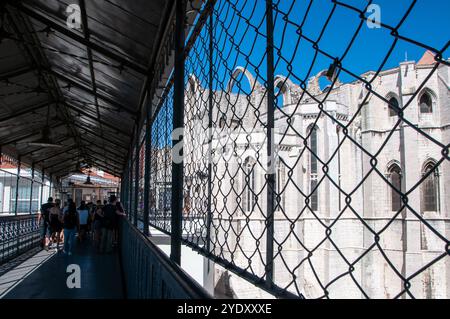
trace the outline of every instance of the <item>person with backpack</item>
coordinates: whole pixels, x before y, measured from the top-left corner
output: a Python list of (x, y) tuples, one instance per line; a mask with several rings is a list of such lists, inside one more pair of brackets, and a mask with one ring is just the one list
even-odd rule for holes
[(109, 199), (109, 203), (103, 207), (102, 230), (100, 250), (100, 253), (111, 253), (113, 248), (112, 243), (113, 245), (113, 235), (116, 218), (116, 207), (117, 199), (115, 195), (111, 195)]
[(71, 201), (66, 212), (64, 214), (63, 220), (64, 236), (65, 240), (64, 241), (64, 253), (72, 256), (72, 251), (75, 240), (75, 234), (79, 225), (79, 218), (75, 203)]
[(59, 248), (61, 236), (60, 235), (62, 230), (61, 213), (60, 205), (61, 203), (60, 199), (56, 199), (55, 202), (54, 206), (50, 209), (49, 213), (49, 217), (51, 232), (51, 236), (50, 236), (52, 243), (56, 242), (56, 246), (55, 251), (59, 252)]
[(47, 203), (46, 203), (41, 206), (40, 213), (38, 217), (38, 224), (40, 225), (41, 229), (41, 248), (48, 250), (48, 246), (50, 241), (50, 218), (49, 213), (50, 215), (50, 209), (54, 206), (52, 197), (49, 197)]

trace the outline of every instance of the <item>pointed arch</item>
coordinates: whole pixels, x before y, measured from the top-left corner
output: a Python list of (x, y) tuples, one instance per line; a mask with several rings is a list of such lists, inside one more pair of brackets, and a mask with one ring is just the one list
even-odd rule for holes
[(402, 172), (401, 167), (397, 161), (391, 161), (387, 168), (387, 176), (392, 186), (389, 186), (390, 192), (390, 205), (391, 211), (396, 212), (400, 211), (402, 204), (402, 199), (400, 194), (401, 190), (402, 176)]
[(389, 117), (393, 117), (398, 116), (398, 111), (400, 107), (400, 102), (399, 98), (397, 94), (393, 92), (389, 92), (386, 96), (385, 98), (387, 102), (388, 108), (388, 113)]
[(198, 107), (201, 100), (201, 85), (199, 80), (194, 74), (190, 74), (188, 78), (187, 84), (185, 90), (185, 113), (187, 118), (191, 120), (197, 118), (201, 119), (202, 115), (201, 111), (202, 109)]
[(275, 182), (275, 190), (276, 196), (274, 202), (274, 211), (285, 211), (285, 192), (282, 190), (285, 188), (286, 182), (286, 166), (280, 158), (276, 161)]
[[(328, 81), (333, 82), (333, 80), (328, 73), (328, 70), (324, 70), (320, 71), (317, 75), (310, 78), (308, 82), (307, 89), (310, 94), (315, 95), (320, 94), (324, 92), (326, 88), (324, 88), (324, 90), (321, 89), (320, 84), (320, 79), (325, 77)], [(336, 78), (335, 84), (334, 87), (335, 88), (342, 86), (342, 82), (340, 82), (339, 78)], [(327, 90), (331, 89), (328, 86)]]
[(229, 81), (227, 85), (227, 93), (231, 93), (232, 89), (236, 82), (237, 81), (239, 80), (239, 76), (242, 75), (246, 77), (249, 83), (251, 89), (253, 90), (260, 87), (260, 85), (253, 76), (248, 70), (242, 67), (236, 67), (236, 68), (233, 72)]
[(292, 100), (291, 91), (293, 87), (294, 86), (292, 81), (284, 76), (279, 75), (275, 77), (274, 86), (275, 90), (279, 90), (277, 95), (275, 93), (276, 97), (279, 97), (280, 93), (281, 93), (283, 100), (283, 105), (281, 106), (284, 106), (292, 104)]
[(198, 92), (198, 89), (200, 85), (200, 83), (196, 76), (194, 74), (190, 74), (188, 78), (187, 92), (193, 94), (196, 92)]
[(307, 134), (309, 134), (309, 140), (308, 142), (310, 150), (309, 152), (308, 169), (309, 173), (310, 201), (310, 207), (312, 211), (319, 211), (319, 191), (317, 188), (318, 184), (319, 164), (319, 142), (318, 126), (313, 123), (307, 129)]
[(436, 95), (432, 90), (427, 87), (422, 90), (418, 96), (419, 113), (422, 114), (432, 114), (435, 108), (436, 99), (437, 99)]
[(439, 199), (440, 195), (439, 188), (439, 170), (436, 166), (437, 162), (433, 159), (428, 159), (424, 164), (422, 168), (422, 176), (427, 176), (422, 183), (421, 188), (421, 192), (422, 212), (439, 212)]

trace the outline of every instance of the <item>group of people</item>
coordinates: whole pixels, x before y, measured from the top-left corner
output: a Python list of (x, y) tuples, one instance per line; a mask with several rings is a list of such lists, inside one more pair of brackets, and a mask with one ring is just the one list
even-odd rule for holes
[(117, 243), (118, 237), (118, 229), (120, 217), (126, 215), (120, 202), (118, 202), (115, 195), (111, 195), (108, 201), (101, 202), (99, 199), (96, 204), (91, 203), (87, 204), (83, 200), (78, 208), (72, 199), (69, 199), (62, 208), (61, 201), (57, 198), (54, 202), (52, 197), (49, 197), (47, 203), (42, 205), (38, 220), (41, 227), (41, 232), (42, 238), (41, 247), (48, 250), (55, 244), (55, 251), (60, 252), (60, 243), (63, 243), (63, 254), (72, 255), (76, 234), (80, 242), (86, 240), (91, 234), (94, 241), (94, 245), (99, 253), (108, 253), (112, 252), (114, 243)]

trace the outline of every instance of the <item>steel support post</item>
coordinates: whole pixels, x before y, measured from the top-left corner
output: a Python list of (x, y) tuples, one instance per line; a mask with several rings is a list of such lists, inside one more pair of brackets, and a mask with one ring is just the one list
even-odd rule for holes
[[(185, 70), (184, 61), (185, 33), (184, 26), (185, 26), (186, 0), (176, 0), (175, 42), (174, 88), (173, 115), (173, 130), (183, 128), (184, 124), (184, 74)], [(171, 215), (171, 258), (176, 264), (181, 264), (181, 249), (182, 227), (183, 191), (183, 147), (181, 146), (178, 160), (172, 160), (172, 193), (171, 206), (172, 210)], [(173, 136), (172, 145), (183, 143), (183, 135), (178, 138)]]
[(29, 210), (30, 214), (32, 214), (32, 209), (33, 193), (34, 180), (34, 176), (35, 166), (33, 162), (32, 166), (31, 179), (30, 197)]
[(49, 197), (53, 197), (52, 190), (53, 183), (52, 178), (53, 177), (52, 174), (50, 174), (49, 179), (50, 183), (49, 184)]
[(18, 193), (20, 178), (21, 163), (21, 159), (19, 156), (18, 165), (17, 175), (16, 184), (15, 202), (15, 215), (17, 215), (18, 203)]
[[(40, 204), (42, 207), (43, 201), (43, 191), (44, 185), (45, 173), (43, 168), (41, 178), (41, 185), (40, 200)], [(39, 208), (40, 210), (40, 207)]]
[(146, 109), (147, 114), (146, 129), (145, 138), (145, 168), (144, 191), (144, 214), (143, 218), (144, 230), (144, 235), (149, 236), (149, 219), (150, 207), (149, 203), (150, 197), (150, 188), (151, 166), (151, 122), (151, 103), (147, 102), (147, 111)]
[(128, 216), (131, 221), (132, 219), (132, 208), (133, 190), (133, 180), (132, 161), (132, 156), (131, 156), (129, 164), (129, 199), (128, 204), (129, 216)]
[(136, 125), (136, 139), (135, 144), (136, 153), (135, 160), (135, 175), (134, 204), (134, 208), (133, 206), (134, 211), (133, 216), (134, 214), (134, 219), (133, 223), (137, 228), (138, 224), (138, 205), (139, 185), (139, 158), (140, 154), (139, 149), (139, 135), (138, 128)]
[(274, 136), (274, 114), (276, 103), (275, 104), (274, 83), (274, 58), (273, 19), (273, 13), (272, 0), (266, 0), (266, 25), (267, 41), (266, 45), (267, 59), (267, 92), (268, 96), (267, 101), (267, 169), (267, 192), (266, 239), (266, 281), (269, 288), (273, 285), (273, 259), (274, 249), (273, 245), (274, 227), (274, 206), (275, 200), (274, 196), (275, 180), (275, 172), (274, 167), (275, 163)]
[[(210, 13), (208, 30), (209, 34), (209, 46), (208, 50), (209, 76), (208, 82), (209, 88), (209, 93), (208, 100), (209, 104), (208, 117), (208, 196), (207, 200), (208, 202), (206, 238), (206, 249), (208, 253), (210, 253), (211, 245), (211, 226), (213, 217), (211, 209), (212, 203), (211, 196), (212, 198), (212, 128), (213, 122), (212, 118), (213, 104), (213, 74), (214, 70), (213, 59), (213, 20), (214, 8), (212, 8), (212, 12)], [(208, 261), (208, 271), (210, 264)]]

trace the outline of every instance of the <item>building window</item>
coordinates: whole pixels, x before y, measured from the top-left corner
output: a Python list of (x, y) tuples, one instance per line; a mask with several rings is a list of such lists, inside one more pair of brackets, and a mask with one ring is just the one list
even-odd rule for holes
[(423, 174), (424, 176), (430, 173), (430, 175), (423, 181), (422, 186), (422, 195), (423, 211), (428, 212), (438, 212), (438, 172), (435, 168), (433, 163), (428, 163), (425, 167)]
[(398, 100), (394, 97), (392, 97), (389, 101), (389, 106), (388, 104), (389, 110), (389, 115), (390, 117), (394, 117), (398, 115), (397, 110), (399, 109), (399, 105)]
[(429, 93), (427, 92), (426, 92), (420, 97), (419, 104), (420, 108), (420, 112), (423, 114), (428, 114), (432, 113), (433, 110), (432, 105), (432, 99)]
[(244, 190), (243, 195), (243, 207), (244, 211), (248, 213), (252, 212), (255, 204), (255, 194), (254, 196), (255, 188), (255, 162), (251, 158), (247, 158), (244, 163), (243, 185)]
[(274, 194), (275, 198), (274, 203), (275, 207), (274, 211), (280, 211), (285, 209), (285, 201), (284, 190), (283, 192), (285, 185), (285, 166), (280, 160), (277, 165), (275, 183), (276, 183), (275, 187), (275, 191), (276, 193)]
[(226, 125), (226, 116), (224, 115), (222, 115), (219, 121), (219, 127), (220, 129), (224, 129)]
[(310, 189), (311, 193), (310, 198), (310, 206), (313, 211), (318, 211), (318, 191), (316, 188), (318, 184), (318, 144), (317, 127), (311, 127), (310, 144), (310, 150), (311, 148), (310, 157)]
[(397, 212), (401, 209), (402, 205), (401, 194), (398, 192), (401, 192), (401, 183), (402, 175), (401, 170), (399, 166), (394, 164), (389, 170), (390, 177), (390, 181), (392, 185), (391, 190), (391, 210), (395, 212)]

